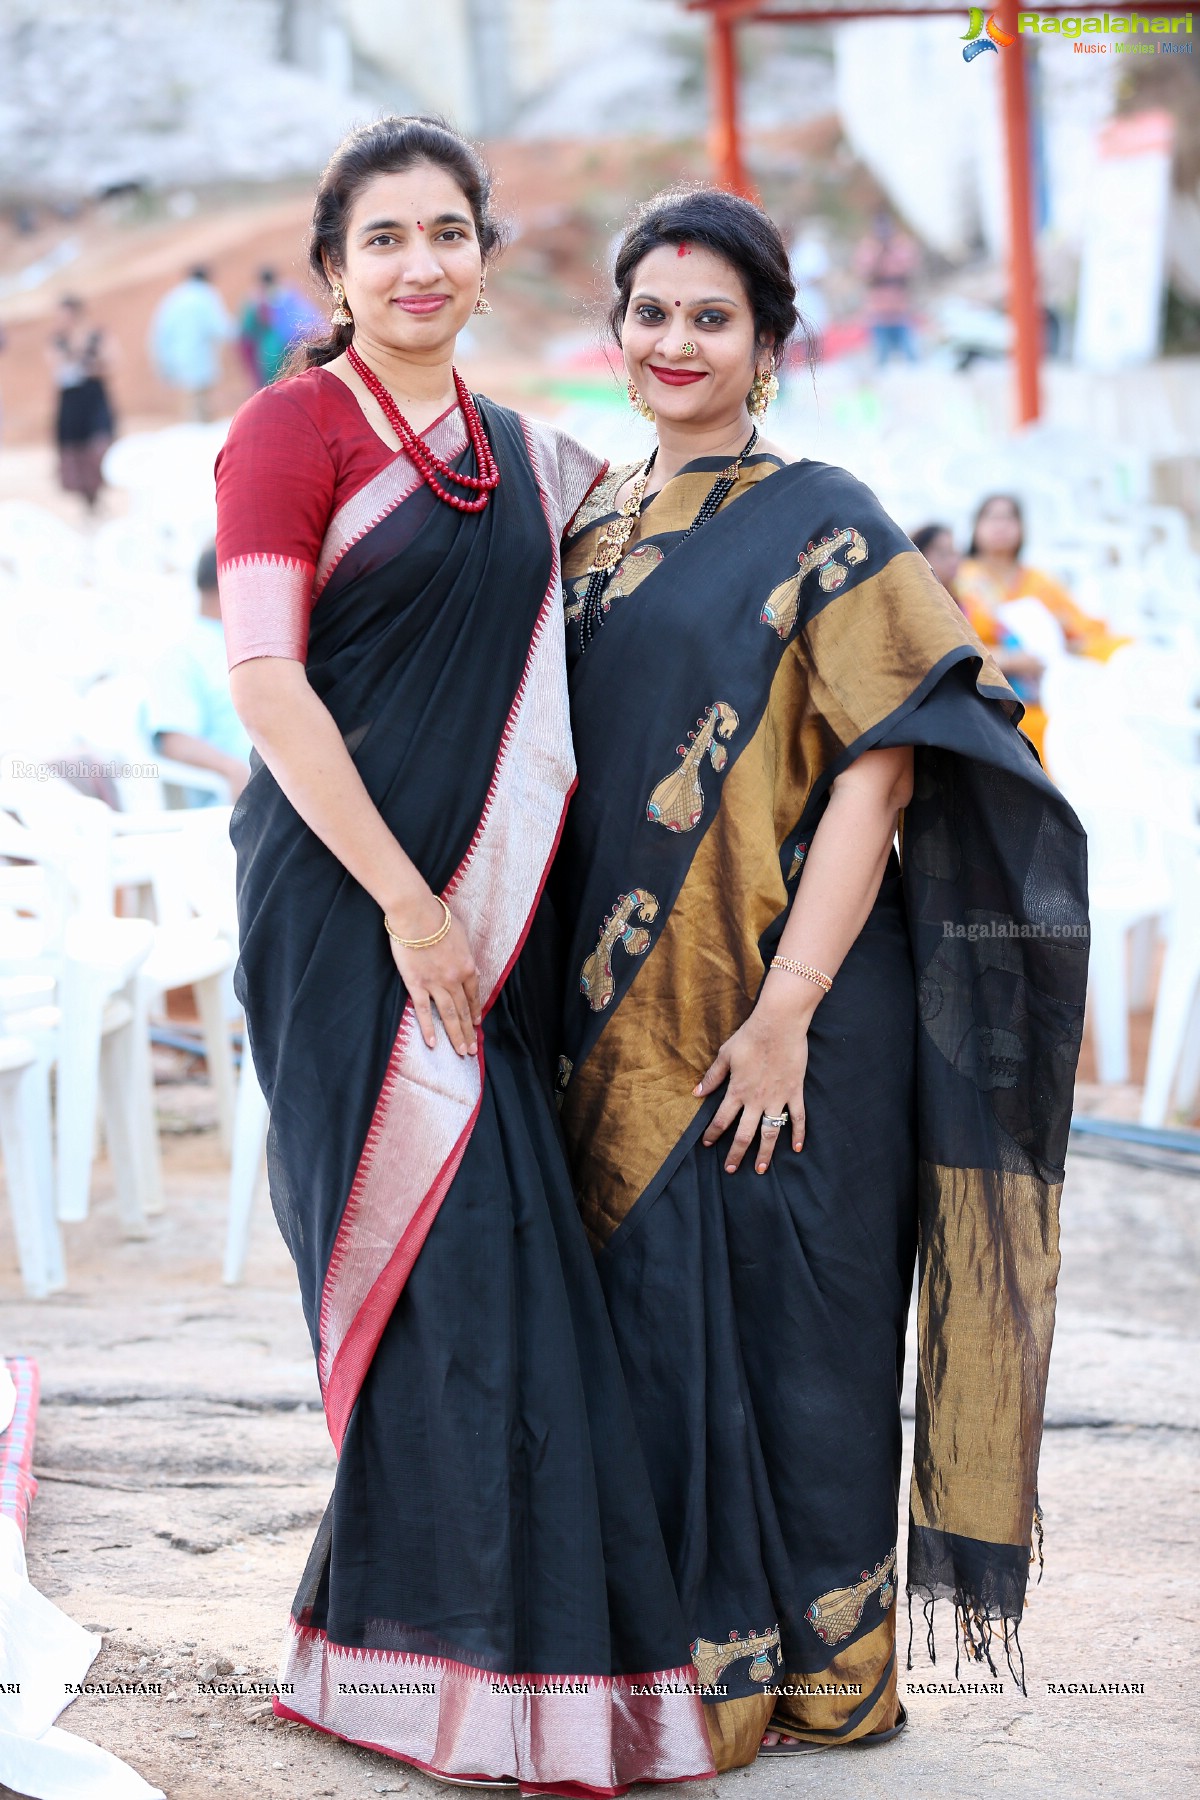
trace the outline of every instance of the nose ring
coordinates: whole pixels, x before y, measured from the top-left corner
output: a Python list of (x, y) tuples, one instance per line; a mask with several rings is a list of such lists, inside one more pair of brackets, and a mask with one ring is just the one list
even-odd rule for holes
[(681, 347), (681, 355), (685, 357), (692, 357), (696, 352), (695, 345), (689, 341), (684, 343)]

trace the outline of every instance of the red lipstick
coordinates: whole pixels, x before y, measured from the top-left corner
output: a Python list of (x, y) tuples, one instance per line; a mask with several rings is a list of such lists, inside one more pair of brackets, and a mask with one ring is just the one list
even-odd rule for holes
[(677, 369), (648, 364), (651, 374), (666, 385), (688, 385), (707, 378), (707, 372)]

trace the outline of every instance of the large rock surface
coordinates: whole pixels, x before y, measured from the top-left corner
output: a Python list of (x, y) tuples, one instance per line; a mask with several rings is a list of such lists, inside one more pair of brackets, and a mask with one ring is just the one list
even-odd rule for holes
[(349, 123), (378, 109), (343, 92), (337, 83), (284, 61), (280, 0), (68, 0), (5, 0), (0, 25), (0, 195), (78, 198), (127, 182), (162, 188), (233, 180), (264, 181), (319, 168)]

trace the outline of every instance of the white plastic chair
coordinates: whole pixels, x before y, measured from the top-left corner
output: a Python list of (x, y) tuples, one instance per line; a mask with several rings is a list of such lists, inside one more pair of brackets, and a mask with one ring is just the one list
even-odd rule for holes
[[(144, 886), (152, 893), (153, 928), (141, 956), (131, 1006), (148, 1038), (148, 1019), (167, 991), (190, 986), (196, 995), (223, 1147), (232, 1147), (235, 1085), (228, 1025), (228, 980), (236, 952), (227, 921), (234, 899), (217, 915), (199, 914), (187, 895), (198, 852), (195, 845), (210, 846), (229, 831), (227, 808), (124, 818), (99, 802), (84, 798), (60, 782), (25, 784), (37, 791), (16, 793), (15, 802), (24, 821), (61, 846), (61, 856), (71, 861), (77, 893), (75, 913), (96, 922), (126, 928), (150, 921), (111, 918), (114, 889), (127, 885)], [(161, 1212), (163, 1201), (156, 1129), (152, 1103), (141, 1128), (144, 1210)], [(86, 1181), (81, 1188), (78, 1166), (72, 1161), (69, 1179), (59, 1158), (60, 1218), (86, 1217)], [(152, 1094), (148, 1043), (135, 1052), (135, 1070), (144, 1065), (148, 1091)], [(117, 939), (111, 931), (101, 939), (101, 959), (107, 968)], [(89, 1017), (95, 1017), (95, 995), (91, 996)]]
[(94, 753), (113, 760), (119, 767), (138, 767), (138, 774), (119, 774), (114, 781), (123, 815), (141, 815), (174, 807), (176, 791), (199, 792), (226, 806), (230, 798), (229, 783), (221, 774), (160, 756), (144, 728), (145, 685), (137, 674), (113, 674), (91, 684), (78, 702), (77, 729)]
[(1154, 1011), (1140, 1122), (1145, 1126), (1163, 1126), (1173, 1107), (1185, 1117), (1190, 1117), (1200, 1086), (1200, 833), (1196, 821), (1196, 788), (1194, 770), (1167, 767), (1161, 771), (1154, 798), (1159, 808), (1172, 891), (1170, 911), (1165, 922), (1165, 949)]
[[(1046, 762), (1048, 770), (1067, 797), (1087, 831), (1091, 933), (1088, 984), (1088, 1015), (1100, 1081), (1125, 1084), (1130, 1075), (1129, 1048), (1130, 975), (1126, 964), (1131, 930), (1145, 931), (1171, 910), (1172, 892), (1161, 831), (1148, 794), (1148, 751), (1130, 727), (1108, 715), (1103, 703), (1103, 669), (1072, 669), (1081, 659), (1065, 659), (1047, 672)], [(1143, 937), (1138, 983), (1144, 986), (1146, 950)], [(1084, 687), (1091, 688), (1091, 703), (1078, 704)]]
[(157, 1148), (148, 1024), (142, 971), (154, 946), (154, 929), (147, 921), (91, 917), (70, 920), (65, 934), (60, 985), (62, 1024), (58, 1053), (58, 1217), (65, 1221), (82, 1221), (88, 1213), (97, 1103), (101, 1099), (121, 1225), (126, 1237), (144, 1236), (146, 1215), (161, 1208), (161, 1181)]
[(54, 1214), (48, 1064), (36, 1044), (28, 1038), (0, 1034), (0, 1142), (20, 1270), (25, 1290), (31, 1298), (41, 1298), (66, 1285), (61, 1240)]
[(238, 1087), (223, 1276), (224, 1284), (233, 1285), (242, 1281), (254, 1202), (264, 1173), (264, 1154), (269, 1121), (269, 1109), (256, 1076), (247, 1042), (244, 1048)]
[(86, 1216), (98, 1097), (102, 1099), (121, 1222), (128, 1234), (142, 1233), (147, 1203), (154, 1197), (154, 1160), (146, 1152), (154, 1121), (145, 1011), (137, 987), (138, 972), (150, 952), (155, 931), (146, 921), (114, 919), (100, 909), (109, 892), (90, 832), (103, 844), (101, 803), (84, 801), (77, 821), (85, 828), (76, 839), (35, 831), (0, 811), (0, 856), (24, 859), (24, 866), (0, 867), (0, 1015), (5, 1029), (32, 1040), (47, 1065), (57, 1064), (57, 1194), (59, 1218), (73, 1220)]

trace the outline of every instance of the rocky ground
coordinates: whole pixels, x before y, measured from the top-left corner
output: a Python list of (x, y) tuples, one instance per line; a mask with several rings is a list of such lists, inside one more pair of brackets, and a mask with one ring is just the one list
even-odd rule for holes
[[(255, 1694), (207, 1690), (272, 1679), (290, 1600), (330, 1487), (333, 1462), (291, 1270), (264, 1196), (256, 1216), (244, 1286), (220, 1286), (226, 1172), (206, 1117), (204, 1090), (163, 1089), (168, 1205), (146, 1243), (121, 1242), (103, 1166), (90, 1219), (67, 1229), (70, 1291), (37, 1304), (20, 1297), (6, 1218), (0, 1228), (3, 1348), (36, 1356), (43, 1382), (28, 1549), (31, 1578), (73, 1617), (105, 1636), (91, 1676), (161, 1685), (155, 1696), (76, 1698), (60, 1722), (118, 1752), (175, 1800), (241, 1793), (259, 1800), (357, 1800), (407, 1789), (419, 1800), (433, 1785), (401, 1765), (277, 1720)], [(723, 1782), (749, 1800), (787, 1791), (835, 1800), (927, 1800), (997, 1790), (1011, 1796), (1174, 1800), (1196, 1791), (1192, 1757), (1198, 1603), (1193, 1564), (1200, 1412), (1195, 1386), (1200, 1179), (1075, 1155), (1064, 1205), (1065, 1261), (1041, 1481), (1047, 1528), (1046, 1571), (1022, 1626), (1029, 1694), (1024, 1697), (1003, 1669), (1001, 1694), (922, 1691), (954, 1680), (952, 1621), (939, 1619), (937, 1666), (931, 1668), (918, 1630), (912, 1671), (901, 1676), (913, 1726), (893, 1747), (762, 1763)], [(1139, 1694), (1052, 1693), (1059, 1683), (1138, 1683)], [(964, 1684), (981, 1673), (963, 1664)]]

